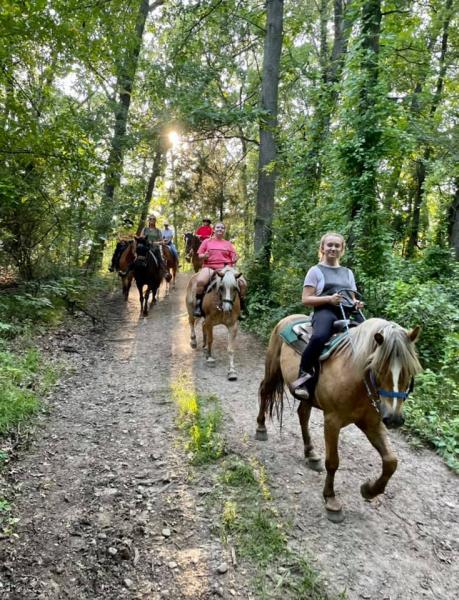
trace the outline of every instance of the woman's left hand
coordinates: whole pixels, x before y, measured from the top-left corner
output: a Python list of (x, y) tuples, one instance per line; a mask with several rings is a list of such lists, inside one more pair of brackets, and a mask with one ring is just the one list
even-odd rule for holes
[(359, 310), (363, 309), (365, 305), (363, 304), (365, 303), (359, 300), (356, 300), (354, 304), (355, 308)]

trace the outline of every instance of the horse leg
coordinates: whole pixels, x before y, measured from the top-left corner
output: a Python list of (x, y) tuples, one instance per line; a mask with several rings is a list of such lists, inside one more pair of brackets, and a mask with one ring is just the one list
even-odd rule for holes
[(126, 281), (125, 298), (126, 302), (128, 299), (130, 290), (133, 278), (134, 278), (134, 274), (131, 270), (126, 277)]
[(213, 326), (206, 324), (206, 321), (204, 321), (203, 326), (203, 340), (205, 337), (206, 343), (206, 347), (205, 352), (207, 365), (212, 367), (215, 366), (215, 360), (211, 355), (213, 339)]
[(229, 359), (229, 366), (227, 378), (231, 381), (237, 380), (237, 374), (234, 365), (234, 344), (237, 333), (238, 325), (237, 320), (232, 326), (228, 327), (228, 343), (227, 348)]
[(266, 425), (265, 421), (265, 417), (267, 409), (267, 398), (263, 391), (263, 382), (260, 387), (260, 395), (259, 410), (257, 418), (257, 426), (256, 430), (255, 439), (259, 441), (266, 441), (268, 438)]
[(301, 401), (297, 411), (300, 423), (304, 447), (304, 456), (310, 468), (316, 471), (321, 472), (323, 468), (320, 457), (315, 452), (311, 439), (308, 426), (312, 407), (305, 401)]
[(197, 343), (195, 327), (196, 318), (191, 314), (189, 313), (188, 317), (190, 329), (190, 344), (193, 349), (197, 348)]
[(137, 283), (137, 287), (139, 292), (140, 308), (141, 315), (143, 312), (144, 300), (143, 289), (143, 285)]
[(143, 310), (143, 314), (144, 316), (148, 316), (148, 302), (151, 289), (149, 285), (147, 285), (147, 289), (144, 300)]
[(341, 522), (344, 518), (341, 502), (335, 497), (334, 484), (334, 477), (339, 465), (338, 442), (340, 427), (333, 418), (332, 416), (325, 416), (324, 423), (325, 446), (326, 452), (325, 466), (327, 474), (323, 491), (323, 495), (325, 500), (325, 505), (328, 519), (334, 522)]
[(377, 426), (370, 427), (365, 424), (357, 423), (358, 427), (363, 431), (370, 442), (380, 455), (382, 460), (382, 472), (379, 478), (374, 481), (367, 480), (360, 488), (361, 494), (366, 500), (370, 500), (384, 492), (387, 484), (397, 468), (397, 458), (392, 449), (390, 443), (385, 426), (380, 421)]

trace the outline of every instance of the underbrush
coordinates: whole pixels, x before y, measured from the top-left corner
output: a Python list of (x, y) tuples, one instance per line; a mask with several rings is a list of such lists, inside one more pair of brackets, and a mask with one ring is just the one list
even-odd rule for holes
[(80, 311), (94, 318), (88, 307), (93, 298), (109, 287), (110, 278), (98, 276), (89, 277), (82, 272), (76, 271), (71, 275), (62, 276), (55, 279), (40, 280), (20, 283), (16, 286), (0, 291), (0, 336), (7, 339), (12, 339), (19, 335), (34, 335), (41, 330), (57, 324), (62, 321), (66, 313), (72, 313)]
[(6, 433), (39, 409), (40, 405), (40, 397), (47, 393), (55, 381), (55, 374), (51, 367), (45, 364), (37, 349), (29, 349), (21, 354), (13, 353), (7, 350), (0, 351), (0, 436)]

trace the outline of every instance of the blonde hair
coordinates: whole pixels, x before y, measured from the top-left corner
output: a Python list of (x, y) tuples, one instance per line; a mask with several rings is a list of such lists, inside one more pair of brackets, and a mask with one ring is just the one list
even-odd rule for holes
[(336, 237), (340, 239), (342, 244), (342, 247), (340, 255), (341, 256), (343, 255), (346, 247), (346, 243), (344, 237), (340, 234), (336, 232), (330, 231), (329, 231), (322, 236), (320, 242), (318, 256), (319, 254), (319, 259), (322, 259), (324, 254), (323, 247), (324, 249), (324, 244), (327, 237)]

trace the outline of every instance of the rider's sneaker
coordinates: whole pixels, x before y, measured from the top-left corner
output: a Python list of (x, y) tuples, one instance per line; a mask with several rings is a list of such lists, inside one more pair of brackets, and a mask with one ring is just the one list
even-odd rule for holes
[(164, 276), (164, 277), (166, 281), (166, 282), (170, 282), (172, 279), (172, 275), (170, 273), (166, 273)]
[(299, 378), (293, 382), (292, 381), (291, 388), (295, 396), (301, 399), (309, 399), (310, 395), (307, 386), (307, 382), (311, 379), (312, 375), (306, 372), (302, 372)]
[(108, 268), (109, 272), (114, 272), (114, 270), (115, 270), (113, 266), (111, 266)]

